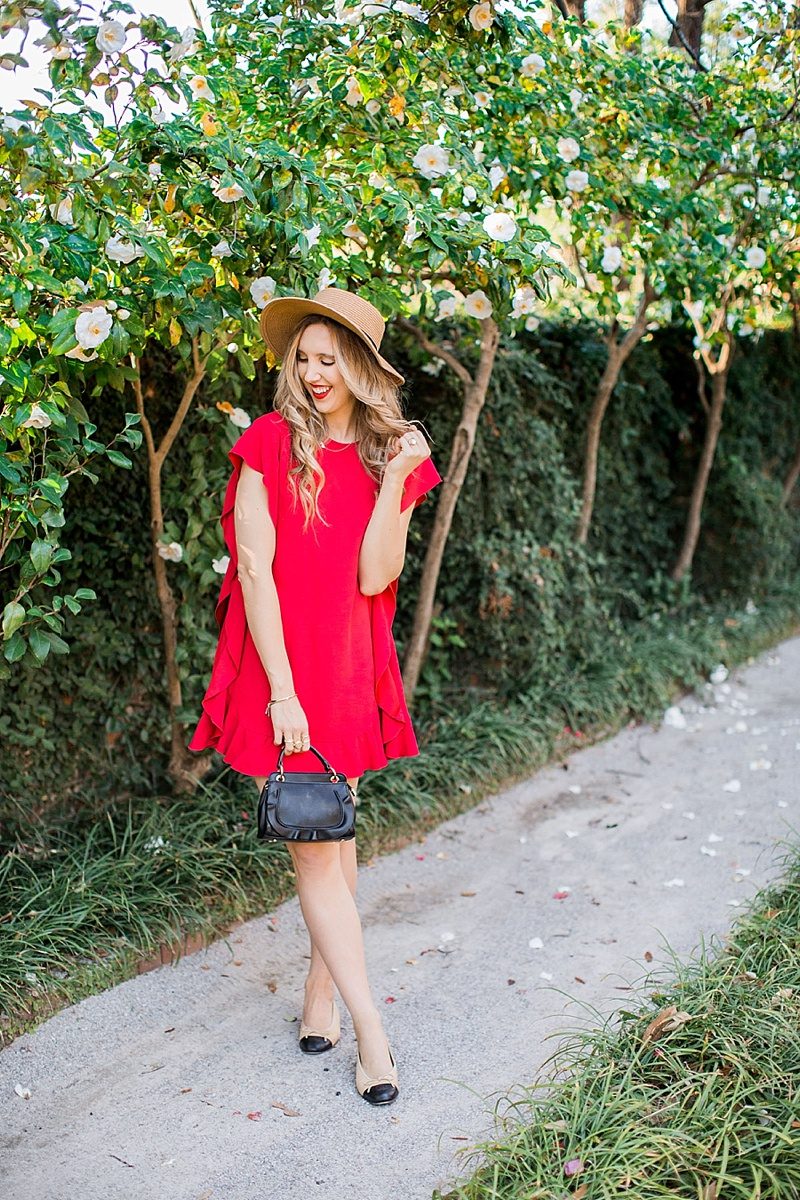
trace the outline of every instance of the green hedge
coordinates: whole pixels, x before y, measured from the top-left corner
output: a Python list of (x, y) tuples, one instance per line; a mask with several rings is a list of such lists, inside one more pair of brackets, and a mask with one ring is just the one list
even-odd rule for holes
[[(795, 585), (800, 529), (797, 503), (780, 508), (781, 483), (800, 438), (800, 353), (791, 333), (773, 332), (739, 346), (690, 587), (676, 588), (669, 580), (703, 436), (696, 370), (684, 333), (666, 329), (639, 346), (627, 365), (604, 423), (594, 524), (587, 548), (575, 546), (583, 437), (588, 409), (604, 360), (603, 340), (590, 326), (544, 325), (503, 344), (444, 561), (431, 651), (417, 695), (420, 722), (450, 709), (465, 711), (482, 698), (512, 698), (551, 679), (579, 691), (582, 674), (612, 663), (643, 621), (724, 601), (745, 604)], [(22, 664), (5, 688), (0, 720), (0, 805), (12, 829), (17, 815), (103, 806), (110, 800), (169, 791), (164, 776), (168, 750), (161, 630), (150, 562), (145, 450), (141, 450), (130, 473), (107, 467), (96, 486), (76, 477), (67, 496), (67, 542), (74, 554), (62, 571), (68, 586), (92, 585), (99, 598), (70, 623), (71, 653), (34, 670)], [(167, 462), (164, 486), (168, 537), (185, 545), (184, 562), (167, 566), (180, 606), (179, 650), (186, 721), (196, 720), (216, 640), (212, 613), (220, 581), (210, 563), (223, 552), (217, 517), (229, 467), (225, 452), (240, 433), (215, 406), (221, 399), (246, 408), (253, 417), (269, 407), (270, 378), (261, 371), (252, 385), (233, 374), (202, 394)], [(409, 416), (421, 418), (433, 438), (434, 459), (443, 472), (460, 407), (459, 385), (446, 368), (436, 377), (422, 371), (419, 349), (390, 332), (388, 352), (409, 377)], [(411, 622), (418, 574), (435, 505), (428, 503), (414, 516), (395, 629), (400, 651)], [(178, 386), (170, 359), (151, 364), (149, 403), (157, 434), (166, 428)], [(102, 434), (115, 429), (125, 406), (116, 393), (88, 403)]]

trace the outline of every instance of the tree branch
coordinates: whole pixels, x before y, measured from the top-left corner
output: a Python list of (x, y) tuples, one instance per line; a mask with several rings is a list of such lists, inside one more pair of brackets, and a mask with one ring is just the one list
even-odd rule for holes
[(394, 319), (397, 325), (413, 335), (425, 351), (433, 357), (439, 358), (452, 369), (463, 383), (468, 386), (472, 385), (474, 381), (468, 370), (455, 355), (430, 339), (416, 324), (407, 318), (399, 316)]

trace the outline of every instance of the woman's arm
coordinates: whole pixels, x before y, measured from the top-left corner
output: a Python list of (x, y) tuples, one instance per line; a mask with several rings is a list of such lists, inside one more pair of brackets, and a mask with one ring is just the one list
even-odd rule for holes
[(358, 574), (359, 590), (366, 595), (377, 595), (401, 574), (404, 563), (408, 530), (414, 506), (410, 504), (402, 514), (400, 510), (406, 477), (431, 454), (424, 436), (415, 428), (398, 439), (398, 452), (387, 464), (375, 507), (363, 539), (359, 555)]
[[(276, 699), (290, 696), (295, 691), (291, 668), (286, 650), (279, 601), (272, 571), (276, 543), (275, 530), (269, 511), (263, 476), (243, 462), (235, 496), (234, 518), (238, 563), (238, 577), (241, 584), (248, 628), (269, 681), (270, 695)], [(298, 699), (279, 704), (271, 710), (276, 745), (282, 740), (284, 732), (308, 733), (308, 724)]]

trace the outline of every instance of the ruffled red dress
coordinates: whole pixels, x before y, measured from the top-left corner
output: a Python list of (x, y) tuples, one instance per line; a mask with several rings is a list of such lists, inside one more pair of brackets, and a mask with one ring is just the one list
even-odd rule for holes
[[(319, 451), (326, 478), (318, 503), (328, 525), (315, 521), (303, 532), (304, 512), (299, 501), (294, 505), (287, 477), (292, 461), (290, 427), (281, 415), (273, 411), (254, 420), (228, 453), (234, 468), (224, 496), (221, 524), (230, 559), (215, 610), (219, 639), (200, 718), (188, 747), (197, 752), (213, 746), (236, 771), (252, 776), (266, 776), (275, 768), (278, 752), (272, 722), (264, 712), (270, 697), (269, 681), (248, 629), (237, 565), (233, 504), (243, 461), (262, 474), (276, 536), (273, 574), (279, 601), (286, 649), (298, 698), (308, 718), (311, 741), (337, 770), (352, 778), (386, 766), (389, 759), (418, 755), (419, 749), (406, 704), (392, 627), (396, 606), (397, 580), (376, 596), (363, 595), (358, 586), (359, 550), (380, 489), (361, 463), (355, 444), (329, 442)], [(428, 457), (405, 480), (401, 511), (419, 503), (442, 478)], [(286, 761), (289, 770), (320, 770), (319, 760), (309, 751), (294, 754)]]

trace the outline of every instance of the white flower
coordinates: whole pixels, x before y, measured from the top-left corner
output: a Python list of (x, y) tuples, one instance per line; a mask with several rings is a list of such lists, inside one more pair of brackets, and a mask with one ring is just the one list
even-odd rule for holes
[(748, 267), (755, 269), (759, 269), (763, 267), (766, 261), (766, 253), (762, 247), (758, 246), (750, 246), (746, 252), (745, 257)]
[(393, 6), (394, 10), (408, 17), (421, 21), (425, 21), (425, 10), (419, 5), (407, 2), (407, 0), (396, 0)]
[(215, 96), (210, 87), (205, 76), (199, 75), (192, 77), (189, 81), (189, 86), (194, 100), (204, 99), (211, 102), (215, 102)]
[(227, 571), (230, 561), (230, 555), (225, 555), (219, 559), (212, 559), (212, 568), (216, 573), (224, 575)]
[(575, 169), (568, 173), (565, 180), (566, 186), (571, 192), (581, 192), (589, 186), (589, 177), (586, 171), (579, 169)]
[(381, 106), (379, 101), (376, 99), (372, 99), (366, 103), (365, 107), (368, 114), (373, 115), (377, 114), (380, 110)]
[(660, 191), (665, 191), (670, 189), (670, 180), (663, 176), (657, 176), (652, 179), (653, 185)]
[(528, 316), (524, 324), (524, 328), (528, 331), (534, 331), (540, 325), (540, 318), (534, 315)]
[(233, 253), (229, 243), (226, 239), (222, 239), (210, 250), (213, 257), (221, 258), (229, 256)]
[(120, 235), (114, 235), (107, 240), (104, 247), (105, 252), (108, 258), (117, 263), (128, 264), (137, 258), (142, 256), (144, 252), (140, 246)]
[(232, 203), (238, 201), (245, 195), (244, 191), (240, 185), (234, 183), (229, 185), (220, 184), (213, 190), (213, 194), (221, 201), (225, 203)]
[(342, 232), (343, 236), (353, 239), (358, 239), (361, 235), (361, 231), (358, 225), (354, 222), (349, 222), (343, 227)]
[(507, 178), (507, 173), (501, 165), (497, 164), (491, 167), (489, 171), (489, 179), (493, 191)]
[(95, 41), (97, 48), (104, 53), (113, 53), (121, 51), (124, 47), (126, 39), (125, 28), (116, 20), (107, 20), (100, 25)]
[(443, 360), (438, 359), (436, 360), (432, 360), (422, 366), (421, 370), (428, 375), (436, 377), (440, 374), (444, 364)]
[(755, 142), (757, 136), (755, 128), (751, 126), (746, 129), (742, 135), (741, 140), (744, 144)]
[(522, 76), (530, 78), (545, 70), (546, 66), (546, 60), (539, 54), (533, 53), (523, 58), (520, 69)]
[(573, 111), (577, 110), (580, 106), (585, 98), (585, 94), (578, 88), (574, 88), (569, 93), (569, 98)]
[(493, 22), (494, 16), (491, 4), (486, 0), (482, 0), (482, 2), (473, 5), (469, 11), (468, 18), (473, 29), (477, 31), (483, 31), (489, 28)]
[(516, 289), (513, 298), (512, 318), (516, 318), (533, 312), (537, 298), (534, 289), (529, 285), (525, 284)]
[(477, 197), (477, 191), (473, 186), (469, 185), (464, 187), (462, 195), (462, 203), (466, 205), (475, 201)]
[(116, 301), (112, 299), (105, 300), (105, 307), (110, 311), (117, 311), (118, 305)]
[(22, 423), (22, 427), (39, 428), (46, 428), (52, 424), (51, 418), (44, 412), (38, 404), (33, 403), (30, 416)]
[(747, 322), (743, 322), (739, 329), (739, 334), (742, 336), (748, 336), (754, 333), (754, 327)]
[(473, 215), (466, 211), (462, 211), (456, 215), (455, 220), (456, 225), (463, 226), (470, 223)]
[(76, 346), (65, 354), (65, 357), (75, 359), (84, 362), (91, 362), (99, 357), (96, 351), (94, 350), (89, 354), (80, 346)]
[(377, 171), (372, 171), (368, 177), (368, 184), (372, 187), (378, 189), (384, 187), (387, 182), (381, 173)]
[(411, 211), (407, 222), (405, 228), (402, 244), (407, 246), (411, 246), (416, 238), (420, 235), (418, 231), (416, 213)]
[(617, 246), (612, 245), (605, 248), (601, 263), (601, 268), (604, 272), (613, 273), (619, 269), (622, 263), (622, 250)]
[(111, 333), (113, 318), (104, 305), (99, 305), (89, 310), (79, 313), (75, 323), (74, 331), (75, 337), (80, 347), (85, 350), (94, 349), (105, 341)]
[(130, 310), (124, 308), (120, 308), (117, 313), (117, 318), (120, 320), (127, 320), (130, 316)]
[(503, 211), (497, 211), (487, 215), (483, 221), (483, 227), (487, 234), (495, 240), (505, 242), (512, 240), (517, 232), (517, 225), (511, 215)]
[(231, 422), (236, 426), (243, 429), (248, 428), (251, 423), (251, 419), (245, 410), (241, 408), (234, 408), (228, 415)]
[(757, 195), (757, 203), (762, 206), (768, 204), (771, 197), (771, 189), (768, 187), (763, 185), (758, 187), (756, 197)]
[(317, 289), (320, 291), (331, 286), (335, 277), (330, 269), (325, 266), (320, 272), (317, 279)]
[(450, 318), (454, 316), (457, 302), (457, 298), (454, 294), (442, 299), (439, 304), (437, 314), (435, 320), (439, 321), (445, 319)]
[(364, 97), (359, 84), (355, 76), (351, 76), (348, 81), (348, 88), (345, 100), (348, 105), (354, 107), (363, 101)]
[(276, 281), (271, 277), (260, 277), (252, 281), (249, 287), (250, 294), (254, 302), (259, 309), (263, 309), (269, 299), (273, 298), (276, 287)]
[(485, 110), (490, 106), (492, 98), (491, 93), (485, 90), (478, 90), (473, 95), (473, 99), (474, 103), (478, 109)]
[(447, 149), (441, 146), (433, 144), (426, 144), (419, 148), (413, 160), (413, 165), (425, 178), (430, 179), (438, 178), (447, 174), (449, 170), (449, 155)]
[(149, 177), (153, 179), (159, 179), (162, 175), (162, 168), (160, 163), (156, 162), (151, 162), (147, 168)]
[(150, 112), (150, 119), (156, 124), (160, 125), (164, 124), (169, 120), (168, 115), (161, 106), (160, 104), (157, 104)]
[(315, 224), (303, 231), (303, 232), (310, 248), (314, 247), (319, 240), (321, 232), (321, 227), (319, 224)]
[(54, 220), (58, 223), (65, 225), (70, 225), (74, 224), (72, 210), (72, 196), (67, 196), (60, 201), (53, 204), (49, 205), (49, 210)]
[(14, 1086), (14, 1091), (21, 1099), (29, 1100), (32, 1094), (30, 1089), (18, 1083)]
[(576, 160), (580, 155), (580, 146), (576, 139), (572, 137), (560, 137), (557, 143), (557, 152), (562, 161), (570, 163)]
[(51, 54), (51, 58), (58, 60), (65, 60), (71, 58), (71, 52), (69, 46), (66, 42), (62, 42), (53, 48)]
[(488, 318), (491, 314), (492, 310), (492, 305), (488, 298), (482, 290), (476, 290), (465, 297), (464, 306), (466, 315), (480, 319)]
[(192, 27), (187, 27), (183, 32), (179, 41), (171, 44), (171, 47), (167, 57), (168, 62), (173, 65), (177, 62), (195, 52), (198, 48), (198, 44), (196, 38), (196, 30)]
[[(161, 850), (166, 844), (163, 837), (159, 835), (156, 837), (151, 837), (148, 841), (143, 844), (143, 849), (156, 854), (160, 853)], [(177, 545), (177, 543), (173, 543), (173, 545)]]
[(158, 555), (163, 559), (175, 562), (181, 562), (183, 555), (183, 549), (180, 543), (174, 541), (168, 544), (159, 543), (157, 547)]

